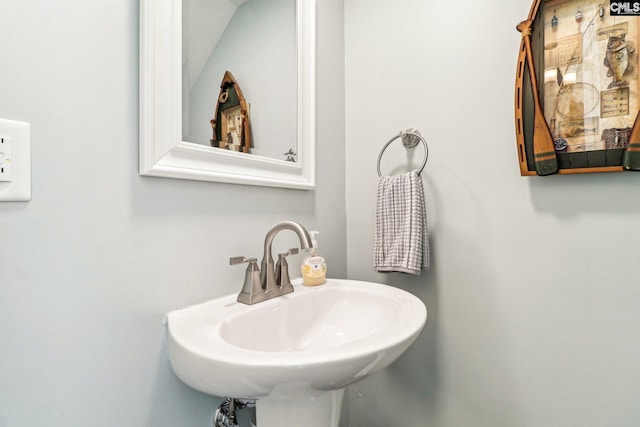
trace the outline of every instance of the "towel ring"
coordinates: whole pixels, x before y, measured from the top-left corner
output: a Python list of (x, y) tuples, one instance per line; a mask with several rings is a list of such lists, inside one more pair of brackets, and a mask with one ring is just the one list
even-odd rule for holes
[(428, 158), (429, 153), (428, 146), (427, 142), (420, 134), (417, 129), (410, 128), (405, 131), (401, 131), (400, 133), (389, 140), (383, 147), (379, 154), (377, 164), (377, 168), (378, 176), (381, 177), (380, 163), (384, 152), (388, 146), (398, 138), (401, 138), (403, 145), (407, 148), (412, 148), (416, 146), (420, 141), (424, 144), (425, 150), (425, 157), (423, 162), (419, 170), (418, 174), (421, 174), (426, 165)]

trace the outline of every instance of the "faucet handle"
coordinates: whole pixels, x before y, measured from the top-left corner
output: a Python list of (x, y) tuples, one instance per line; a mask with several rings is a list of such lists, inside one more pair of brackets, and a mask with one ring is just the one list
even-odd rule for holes
[(245, 262), (252, 263), (257, 262), (257, 258), (247, 258), (243, 256), (239, 256), (235, 257), (231, 257), (230, 260), (230, 265), (235, 265), (240, 264)]
[(297, 248), (292, 248), (287, 251), (288, 252), (278, 254), (279, 258), (282, 257), (286, 257), (290, 255), (294, 255), (299, 253), (299, 249)]
[(286, 252), (278, 254), (278, 260), (276, 265), (275, 274), (276, 280), (280, 288), (280, 293), (281, 295), (295, 291), (291, 283), (288, 268), (288, 264), (286, 260), (286, 256), (298, 254), (299, 251), (298, 248), (291, 248)]
[(253, 304), (265, 300), (265, 295), (261, 287), (260, 272), (256, 258), (248, 258), (241, 256), (230, 258), (230, 265), (235, 265), (245, 263), (245, 262), (249, 264), (246, 269), (243, 287), (237, 298), (237, 301), (246, 304)]

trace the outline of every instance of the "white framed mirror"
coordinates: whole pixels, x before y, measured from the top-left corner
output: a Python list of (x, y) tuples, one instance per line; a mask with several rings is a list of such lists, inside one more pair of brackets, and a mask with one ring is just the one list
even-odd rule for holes
[[(315, 0), (295, 0), (295, 44), (297, 69), (296, 96), (291, 102), (296, 102), (295, 132), (297, 140), (297, 154), (295, 162), (259, 155), (225, 150), (183, 140), (183, 90), (184, 84), (183, 73), (183, 0), (140, 0), (140, 175), (147, 176), (302, 189), (313, 189), (315, 185)], [(217, 93), (212, 93), (212, 111), (215, 106)], [(274, 107), (283, 100), (275, 98)]]

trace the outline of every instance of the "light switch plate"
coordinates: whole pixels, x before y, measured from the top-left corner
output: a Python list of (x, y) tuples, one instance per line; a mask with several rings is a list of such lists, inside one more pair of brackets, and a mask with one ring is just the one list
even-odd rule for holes
[(0, 201), (27, 201), (31, 200), (31, 152), (30, 125), (29, 123), (0, 119), (0, 138), (4, 139), (6, 144), (5, 148), (0, 148), (0, 159), (2, 164), (7, 168), (5, 176), (0, 181)]

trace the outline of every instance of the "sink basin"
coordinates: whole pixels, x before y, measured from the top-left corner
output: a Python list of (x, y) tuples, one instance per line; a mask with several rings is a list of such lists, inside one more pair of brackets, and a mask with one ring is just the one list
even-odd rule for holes
[(259, 427), (268, 427), (296, 421), (296, 425), (315, 426), (337, 426), (343, 388), (388, 366), (410, 346), (425, 325), (427, 313), (424, 304), (414, 295), (387, 285), (359, 281), (328, 279), (327, 284), (316, 287), (306, 287), (294, 280), (295, 292), (250, 306), (236, 302), (236, 295), (230, 295), (170, 312), (167, 316), (169, 358), (174, 371), (183, 382), (200, 391), (213, 395), (256, 400)]

